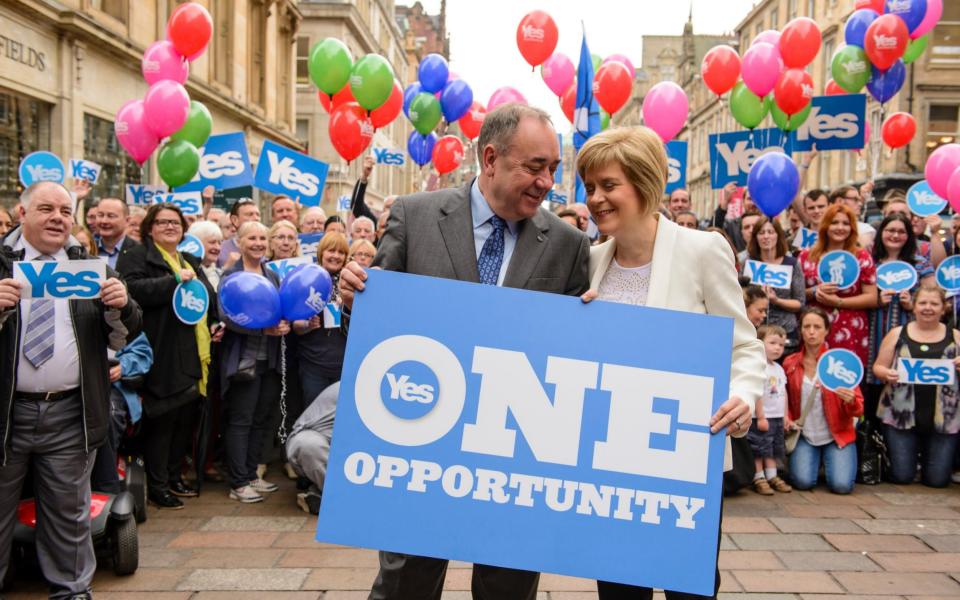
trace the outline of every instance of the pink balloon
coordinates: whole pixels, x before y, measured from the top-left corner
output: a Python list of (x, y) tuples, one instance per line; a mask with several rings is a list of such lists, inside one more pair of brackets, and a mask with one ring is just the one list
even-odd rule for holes
[(114, 129), (117, 139), (121, 145), (140, 166), (146, 161), (159, 144), (159, 138), (146, 126), (144, 111), (144, 101), (139, 99), (129, 101), (123, 105), (117, 113), (115, 118)]
[(779, 50), (779, 44), (781, 33), (776, 30), (765, 30), (756, 36), (751, 43), (751, 47), (758, 43), (768, 43), (770, 44)]
[(655, 131), (664, 142), (671, 140), (683, 127), (688, 115), (689, 108), (688, 99), (682, 88), (673, 82), (660, 82), (651, 88), (644, 99), (642, 107), (642, 113), (644, 124)]
[(160, 138), (166, 137), (178, 131), (184, 124), (189, 114), (190, 106), (190, 99), (184, 87), (180, 84), (171, 80), (162, 80), (153, 84), (148, 91), (144, 99), (144, 112), (147, 126)]
[(153, 43), (145, 52), (142, 61), (142, 73), (147, 83), (151, 85), (162, 80), (171, 80), (181, 84), (185, 83), (189, 73), (188, 62), (177, 53), (172, 43), (164, 39)]
[(955, 211), (960, 211), (960, 167), (957, 167), (948, 179), (947, 191), (948, 193), (947, 197), (948, 201)]
[(631, 75), (631, 79), (635, 78), (636, 74), (634, 66), (628, 57), (622, 54), (613, 54), (604, 59), (602, 64), (605, 64), (609, 62), (618, 62), (622, 64), (627, 67)]
[(487, 112), (491, 111), (502, 104), (513, 102), (523, 104), (529, 104), (524, 96), (516, 89), (508, 86), (504, 86), (494, 91), (489, 100), (487, 106)]
[(943, 0), (927, 0), (927, 9), (924, 17), (922, 21), (910, 35), (911, 39), (916, 39), (931, 31), (941, 18), (943, 10)]
[(545, 83), (555, 95), (560, 96), (568, 89), (573, 82), (575, 75), (575, 70), (572, 62), (565, 54), (558, 52), (554, 52), (541, 66), (541, 75)]
[(741, 70), (744, 84), (755, 94), (761, 97), (766, 96), (775, 86), (783, 67), (783, 63), (777, 48), (766, 42), (758, 42), (749, 48), (743, 57)]
[(924, 173), (927, 181), (932, 191), (942, 198), (948, 198), (948, 183), (951, 177), (960, 165), (960, 144), (954, 143), (941, 146), (932, 153), (926, 163)]

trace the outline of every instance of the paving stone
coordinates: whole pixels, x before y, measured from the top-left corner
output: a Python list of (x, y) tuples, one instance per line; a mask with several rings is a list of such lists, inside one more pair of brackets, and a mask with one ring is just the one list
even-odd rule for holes
[(745, 590), (734, 576), (732, 571), (725, 571), (721, 570), (720, 575), (720, 592), (741, 592)]
[[(202, 591), (194, 594), (190, 600), (264, 600), (264, 593), (261, 591), (249, 591), (245, 592), (233, 591)], [(272, 591), (269, 595), (269, 600), (328, 600), (321, 592), (315, 591)], [(96, 598), (99, 600), (99, 594)]]
[(729, 517), (725, 516), (722, 521), (722, 531), (726, 533), (776, 533), (778, 530), (768, 519), (759, 517)]
[(795, 491), (789, 495), (804, 499), (814, 504), (831, 505), (853, 505), (857, 506), (876, 505), (886, 504), (886, 500), (871, 491), (865, 491), (867, 488), (863, 486), (856, 488), (853, 494), (842, 495), (831, 493), (824, 485), (809, 491)]
[(803, 518), (839, 518), (846, 519), (869, 518), (871, 515), (864, 511), (862, 507), (852, 505), (814, 504), (791, 504), (785, 506), (785, 511), (790, 514), (784, 516)]
[[(378, 572), (378, 568), (316, 568), (308, 569), (309, 575), (300, 587), (305, 590), (315, 590), (336, 591), (346, 590), (365, 591), (369, 592), (371, 586), (375, 579)], [(454, 572), (448, 570), (448, 580)]]
[(867, 520), (859, 519), (854, 521), (858, 525), (870, 533), (877, 534), (900, 534), (915, 535), (924, 534), (933, 535), (960, 534), (960, 520), (901, 519), (887, 519)]
[(862, 509), (875, 519), (960, 519), (960, 511), (952, 507), (942, 506), (922, 506), (913, 505), (911, 506), (866, 506)]
[(307, 567), (311, 568), (326, 567), (356, 567), (379, 568), (379, 559), (376, 551), (357, 549), (333, 549), (321, 550), (312, 548), (304, 549), (288, 549), (277, 565), (279, 567)]
[(92, 586), (97, 592), (104, 591), (144, 592), (149, 591), (177, 590), (177, 583), (187, 576), (189, 569), (173, 568), (139, 568), (135, 574), (128, 576), (116, 576), (109, 570), (101, 570), (96, 573)]
[(731, 538), (738, 548), (744, 550), (809, 550), (813, 551), (824, 550), (831, 550), (831, 546), (825, 542), (821, 536), (813, 534), (759, 534), (746, 533), (742, 534), (730, 534)]
[(545, 595), (550, 600), (597, 600), (598, 596), (596, 592), (575, 592), (553, 591), (551, 592), (540, 592), (538, 595), (538, 600), (541, 594)]
[(307, 519), (300, 517), (278, 517), (256, 516), (240, 516), (236, 517), (214, 517), (201, 527), (201, 531), (234, 531), (257, 532), (288, 532), (299, 531)]
[(176, 538), (178, 534), (174, 532), (161, 533), (151, 532), (145, 532), (138, 528), (138, 545), (140, 549), (152, 547), (165, 547), (172, 539)]
[[(882, 569), (870, 559), (873, 555), (867, 556), (858, 552), (818, 552), (796, 551), (779, 551), (775, 553), (777, 557), (789, 570), (812, 571), (877, 571)], [(918, 555), (924, 558), (928, 555)]]
[(199, 530), (208, 519), (204, 518), (157, 518), (148, 516), (147, 521), (138, 525), (138, 533), (176, 533), (186, 531), (194, 531)]
[(936, 553), (930, 554), (887, 552), (875, 552), (870, 555), (872, 559), (882, 566), (886, 571), (895, 572), (939, 572), (948, 573), (952, 571), (960, 572), (960, 553)]
[[(920, 535), (919, 538), (928, 545), (938, 552), (960, 552), (960, 535)], [(902, 550), (900, 547), (896, 550)]]
[(785, 568), (784, 566), (773, 552), (767, 551), (721, 551), (719, 557), (719, 565), (720, 569), (730, 569), (741, 568), (745, 565), (749, 565), (751, 568), (777, 570)]
[(262, 568), (292, 566), (296, 565), (277, 564), (285, 550), (276, 548), (247, 548), (202, 548), (194, 549), (183, 566), (191, 568)]
[(280, 591), (285, 590), (299, 590), (309, 573), (309, 569), (257, 569), (241, 568), (239, 569), (197, 569), (193, 571), (182, 581), (177, 586), (177, 590), (235, 590), (239, 591), (248, 590)]
[(258, 532), (254, 534), (247, 532), (219, 531), (192, 531), (182, 533), (171, 541), (168, 545), (169, 548), (263, 548), (270, 547), (275, 541), (278, 534), (266, 532)]
[(189, 554), (175, 549), (152, 547), (139, 547), (139, 567), (176, 567), (180, 566), (189, 558)]
[(720, 539), (720, 543), (719, 550), (736, 550), (738, 547), (734, 544), (729, 535), (725, 534), (721, 534)]
[(835, 593), (844, 591), (827, 573), (812, 571), (738, 570), (733, 572), (735, 576), (745, 591), (750, 592), (785, 593)]
[(791, 593), (744, 593), (735, 592), (731, 593), (722, 593), (718, 595), (718, 600), (795, 600), (799, 597)]
[(725, 501), (723, 508), (723, 516), (724, 520), (728, 517), (763, 517), (790, 516), (785, 507), (785, 506), (777, 504), (761, 504), (744, 502), (736, 498)]
[(771, 521), (779, 530), (785, 533), (863, 533), (863, 529), (854, 524), (851, 520), (846, 519), (828, 518), (772, 518)]
[[(173, 591), (163, 592), (148, 592), (140, 591), (136, 593), (137, 600), (192, 600), (191, 592), (177, 592)], [(95, 595), (96, 600), (129, 600), (132, 595), (128, 592), (119, 592), (101, 591), (97, 589)], [(9, 596), (12, 600), (14, 596)]]
[(832, 546), (841, 551), (867, 552), (878, 551), (888, 551), (894, 548), (903, 552), (931, 552), (930, 547), (914, 536), (906, 535), (881, 535), (859, 534), (824, 534), (823, 538), (827, 540)]
[(596, 591), (596, 581), (594, 580), (551, 574), (545, 573), (541, 575), (539, 588), (550, 591), (584, 591), (591, 592)]
[(936, 573), (889, 573), (885, 572), (867, 573), (833, 572), (833, 576), (844, 588), (853, 593), (869, 595), (924, 595), (951, 594), (960, 595), (960, 584), (945, 575)]
[(877, 496), (884, 501), (890, 504), (904, 506), (951, 506), (956, 507), (960, 506), (960, 495), (954, 494), (947, 494), (940, 490), (941, 493), (878, 493)]
[(903, 600), (903, 597), (899, 595), (862, 595), (840, 594), (800, 594), (801, 600)]

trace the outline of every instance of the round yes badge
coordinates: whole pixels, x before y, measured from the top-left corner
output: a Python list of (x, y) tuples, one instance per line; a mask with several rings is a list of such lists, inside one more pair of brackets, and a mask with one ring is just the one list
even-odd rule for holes
[(205, 319), (209, 302), (209, 295), (203, 283), (196, 279), (181, 283), (174, 289), (173, 306), (175, 314), (180, 321), (188, 325), (194, 325)]
[(63, 184), (65, 172), (63, 162), (53, 153), (46, 151), (36, 151), (24, 157), (19, 166), (19, 177), (21, 182), (26, 187), (41, 181), (52, 181)]
[(824, 388), (831, 391), (835, 391), (839, 388), (853, 388), (860, 383), (864, 374), (864, 368), (858, 356), (850, 350), (842, 349), (834, 349), (826, 352), (820, 357), (817, 367), (817, 374), (819, 381)]
[(839, 289), (843, 290), (852, 287), (857, 281), (860, 275), (860, 268), (859, 263), (854, 255), (846, 251), (839, 250), (825, 253), (819, 261), (817, 269), (819, 279), (823, 283), (829, 283), (836, 284)]
[(916, 269), (908, 263), (901, 261), (892, 261), (880, 264), (877, 268), (877, 280), (879, 289), (899, 292), (909, 290), (915, 286), (918, 281), (918, 275)]
[(926, 180), (917, 183), (910, 187), (907, 193), (907, 203), (911, 211), (916, 215), (922, 217), (938, 214), (944, 209), (947, 204), (947, 200), (940, 197), (933, 192)]
[(935, 276), (937, 284), (945, 290), (949, 292), (956, 292), (960, 291), (960, 255), (955, 255), (947, 258), (937, 268)]
[(177, 247), (178, 251), (183, 253), (190, 254), (202, 260), (204, 257), (205, 252), (203, 243), (195, 236), (191, 234), (185, 234), (183, 239)]

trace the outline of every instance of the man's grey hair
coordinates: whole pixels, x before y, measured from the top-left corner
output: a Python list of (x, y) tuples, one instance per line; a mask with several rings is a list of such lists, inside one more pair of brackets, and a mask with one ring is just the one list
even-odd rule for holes
[(211, 221), (198, 221), (191, 225), (188, 232), (204, 242), (212, 238), (223, 239), (223, 234), (218, 224)]
[[(40, 189), (47, 186), (53, 186), (62, 190), (73, 200), (73, 197), (69, 190), (62, 184), (54, 181), (43, 181), (39, 182), (36, 182), (27, 187), (21, 194), (20, 199), (20, 203), (24, 210), (28, 210), (33, 195)], [(75, 204), (73, 208), (75, 211)]]
[(364, 216), (359, 216), (354, 219), (353, 224), (351, 228), (355, 225), (360, 222), (366, 222), (370, 224), (371, 230), (376, 228), (375, 224), (371, 218)]
[(146, 217), (146, 209), (141, 206), (135, 206), (128, 206), (129, 216), (140, 217)]
[(541, 109), (523, 104), (515, 103), (508, 103), (498, 107), (486, 115), (479, 135), (478, 146), (480, 153), (488, 145), (492, 145), (498, 154), (505, 154), (518, 128), (520, 121), (524, 118), (534, 118), (553, 126), (552, 120), (547, 112)]

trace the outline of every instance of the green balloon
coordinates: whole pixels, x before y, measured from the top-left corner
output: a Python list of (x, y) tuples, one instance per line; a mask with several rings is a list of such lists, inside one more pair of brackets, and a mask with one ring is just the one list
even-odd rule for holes
[(771, 102), (770, 114), (774, 122), (778, 128), (785, 132), (790, 132), (795, 130), (801, 126), (807, 119), (812, 109), (812, 103), (808, 103), (806, 107), (801, 111), (791, 116), (789, 116), (778, 107), (775, 102)]
[(769, 98), (761, 98), (755, 94), (741, 81), (736, 84), (731, 92), (729, 103), (731, 112), (736, 121), (746, 128), (753, 129), (761, 123), (769, 111)]
[(197, 101), (191, 101), (189, 114), (187, 120), (180, 130), (170, 136), (170, 141), (186, 141), (198, 148), (204, 145), (211, 133), (212, 129), (212, 118), (210, 113), (206, 107), (201, 103)]
[(382, 56), (375, 54), (367, 54), (354, 64), (350, 77), (350, 89), (354, 97), (361, 106), (369, 111), (379, 108), (389, 97), (393, 88), (394, 74), (391, 66)]
[(333, 38), (327, 38), (314, 45), (310, 52), (308, 63), (308, 71), (313, 82), (323, 92), (331, 96), (341, 90), (350, 78), (353, 63), (348, 48), (340, 40)]
[(441, 118), (441, 109), (440, 104), (436, 97), (432, 94), (423, 92), (415, 96), (410, 105), (408, 115), (410, 120), (418, 132), (425, 135), (434, 130)]
[(601, 108), (600, 111), (601, 130), (606, 130), (610, 125), (610, 115), (606, 111)]
[(831, 73), (834, 80), (841, 88), (850, 93), (859, 93), (871, 78), (871, 64), (862, 48), (847, 45), (841, 48), (834, 54), (831, 66)]
[(929, 33), (916, 39), (910, 41), (903, 56), (903, 61), (907, 64), (911, 63), (921, 56), (928, 46), (929, 38)]
[(200, 155), (196, 147), (187, 141), (179, 140), (166, 143), (160, 151), (158, 157), (157, 165), (160, 176), (169, 187), (174, 188), (188, 183), (196, 173), (199, 167)]

